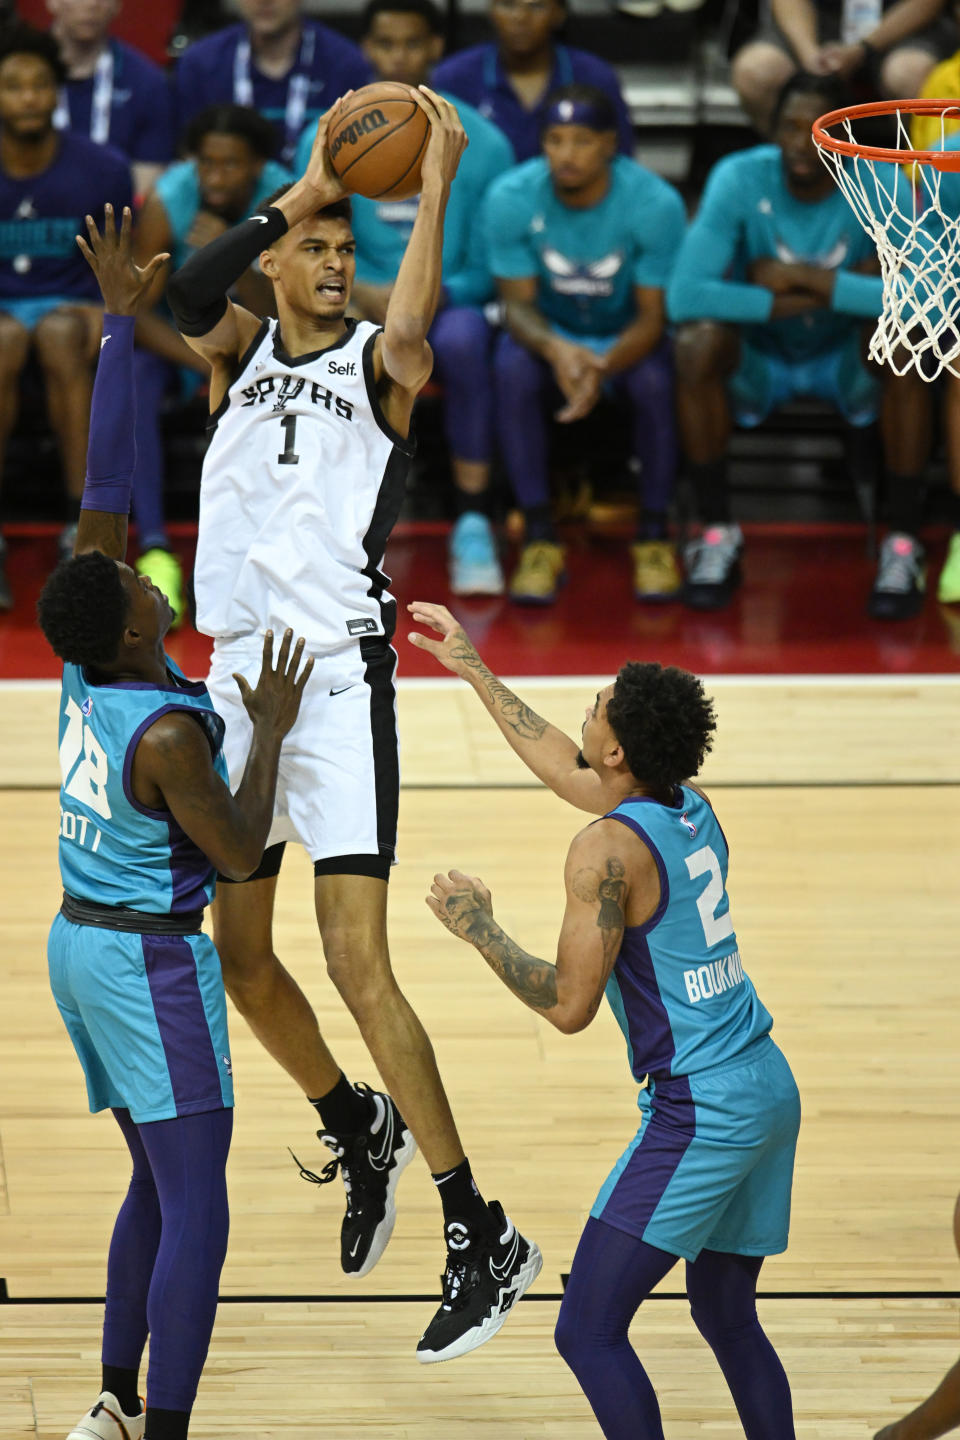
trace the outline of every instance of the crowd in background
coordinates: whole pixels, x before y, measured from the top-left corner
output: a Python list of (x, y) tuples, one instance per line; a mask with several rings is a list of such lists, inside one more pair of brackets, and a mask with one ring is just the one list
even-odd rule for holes
[[(0, 473), (15, 424), (23, 375), (41, 384), (61, 459), (68, 510), (60, 544), (69, 554), (82, 491), (91, 387), (101, 328), (95, 283), (74, 241), (86, 214), (134, 204), (138, 262), (164, 250), (172, 255), (137, 326), (137, 462), (133, 499), (141, 569), (185, 612), (184, 583), (165, 524), (163, 414), (167, 406), (204, 390), (207, 366), (179, 337), (163, 298), (166, 278), (194, 250), (249, 214), (305, 167), (318, 117), (342, 93), (377, 79), (430, 84), (457, 104), (470, 142), (447, 209), (442, 302), (429, 336), (451, 474), (450, 586), (455, 595), (508, 593), (516, 603), (550, 605), (565, 577), (565, 555), (551, 488), (551, 432), (615, 405), (625, 414), (623, 465), (637, 481), (637, 523), (629, 560), (636, 600), (719, 609), (740, 584), (743, 535), (731, 511), (726, 455), (733, 426), (757, 426), (793, 397), (814, 397), (833, 409), (849, 441), (850, 464), (880, 467), (887, 526), (867, 607), (877, 619), (902, 619), (921, 608), (926, 584), (924, 478), (933, 436), (931, 390), (915, 377), (879, 373), (864, 357), (883, 292), (874, 248), (818, 158), (809, 133), (817, 115), (868, 95), (905, 96), (960, 82), (960, 28), (949, 0), (764, 0), (758, 32), (732, 55), (731, 79), (761, 141), (719, 160), (691, 214), (676, 188), (633, 159), (635, 135), (614, 67), (564, 41), (565, 0), (489, 0), (489, 41), (445, 55), (445, 19), (432, 0), (369, 0), (358, 45), (290, 0), (236, 0), (239, 19), (193, 42), (166, 70), (111, 34), (120, 0), (46, 0), (47, 31), (13, 20), (0, 35)], [(381, 322), (418, 202), (353, 199), (356, 271), (352, 313)], [(951, 380), (944, 396), (954, 535), (937, 586), (941, 602), (960, 602), (960, 393)], [(698, 531), (679, 554), (670, 532), (677, 475), (684, 471), (695, 499)], [(503, 509), (499, 476), (523, 521), (520, 553), (506, 578), (496, 523)], [(253, 267), (233, 297), (259, 315), (274, 313), (271, 284)], [(0, 540), (0, 609), (14, 604)], [(881, 455), (870, 449), (879, 424)]]

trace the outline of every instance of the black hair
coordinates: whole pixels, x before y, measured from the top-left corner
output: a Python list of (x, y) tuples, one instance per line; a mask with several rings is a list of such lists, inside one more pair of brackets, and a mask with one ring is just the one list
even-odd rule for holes
[(580, 105), (588, 105), (595, 114), (597, 122), (595, 129), (618, 131), (617, 115), (613, 102), (607, 92), (596, 86), (575, 82), (556, 88), (547, 96), (545, 108), (548, 112), (557, 104), (565, 100)]
[(37, 616), (40, 627), (56, 655), (66, 662), (83, 666), (94, 667), (110, 664), (117, 658), (129, 607), (129, 596), (124, 588), (117, 563), (99, 551), (93, 550), (61, 562), (46, 581), (37, 603)]
[(606, 710), (606, 720), (623, 749), (627, 765), (634, 778), (660, 794), (698, 773), (712, 745), (716, 724), (712, 700), (705, 693), (701, 679), (686, 671), (650, 662), (628, 662), (619, 670)]
[(10, 56), (23, 54), (35, 56), (46, 62), (52, 72), (55, 83), (58, 87), (66, 83), (67, 71), (56, 42), (52, 35), (20, 22), (15, 22), (0, 29), (0, 66)]
[[(350, 223), (352, 222), (352, 203), (349, 195), (346, 195), (328, 205), (317, 210), (316, 215), (319, 219), (328, 220), (342, 219)], [(269, 195), (260, 205), (261, 210), (273, 205), (290, 190), (295, 182), (286, 182)]]
[(409, 14), (418, 16), (424, 20), (432, 34), (438, 36), (445, 36), (445, 22), (437, 5), (431, 0), (369, 0), (362, 13), (361, 35), (368, 35), (377, 16), (384, 13)]
[(274, 125), (254, 108), (232, 104), (218, 104), (207, 107), (195, 116), (185, 130), (182, 143), (186, 154), (196, 154), (203, 139), (210, 134), (224, 134), (244, 139), (255, 155), (264, 160), (270, 160), (278, 151), (278, 136)]
[(786, 104), (796, 96), (817, 97), (822, 106), (821, 113), (826, 113), (841, 107), (849, 101), (849, 91), (844, 82), (834, 75), (816, 75), (798, 70), (786, 81), (778, 93), (770, 124), (770, 133), (775, 132)]

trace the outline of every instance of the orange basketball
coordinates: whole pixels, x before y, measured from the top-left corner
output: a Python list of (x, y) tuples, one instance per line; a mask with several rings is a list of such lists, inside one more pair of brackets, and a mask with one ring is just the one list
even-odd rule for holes
[(328, 130), (328, 147), (333, 168), (348, 190), (371, 199), (403, 199), (417, 194), (421, 188), (420, 169), (428, 141), (430, 128), (427, 116), (411, 97), (407, 87), (395, 82), (380, 82), (363, 87), (339, 102), (330, 118)]

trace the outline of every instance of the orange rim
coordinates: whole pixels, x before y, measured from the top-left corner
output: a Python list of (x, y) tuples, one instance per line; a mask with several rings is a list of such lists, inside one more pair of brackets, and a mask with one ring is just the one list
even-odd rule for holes
[(845, 122), (887, 115), (899, 112), (911, 115), (942, 115), (952, 111), (960, 122), (960, 99), (929, 99), (876, 101), (837, 109), (822, 116), (814, 123), (812, 131), (815, 142), (823, 148), (846, 157), (861, 158), (900, 165), (908, 163), (925, 164), (941, 170), (960, 170), (960, 151), (898, 149), (864, 145), (827, 134), (829, 127)]

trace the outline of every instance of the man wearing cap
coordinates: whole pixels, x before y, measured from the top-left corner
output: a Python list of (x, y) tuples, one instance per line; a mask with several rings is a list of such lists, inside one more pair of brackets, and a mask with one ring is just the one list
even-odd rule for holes
[(640, 512), (634, 554), (634, 593), (639, 600), (669, 600), (681, 588), (676, 556), (667, 536), (667, 514), (676, 468), (672, 364), (666, 331), (664, 291), (684, 231), (685, 211), (679, 195), (667, 182), (617, 152), (616, 112), (607, 94), (593, 87), (573, 83), (556, 91), (546, 107), (541, 156), (501, 176), (490, 189), (484, 216), (491, 264), (505, 308), (505, 329), (495, 355), (496, 410), (503, 460), (526, 526), (526, 543), (510, 584), (510, 597), (519, 603), (550, 604), (564, 578), (564, 553), (552, 527), (547, 460), (548, 408), (563, 425), (585, 418), (605, 391), (626, 402), (632, 414), (633, 455), (640, 463)]

